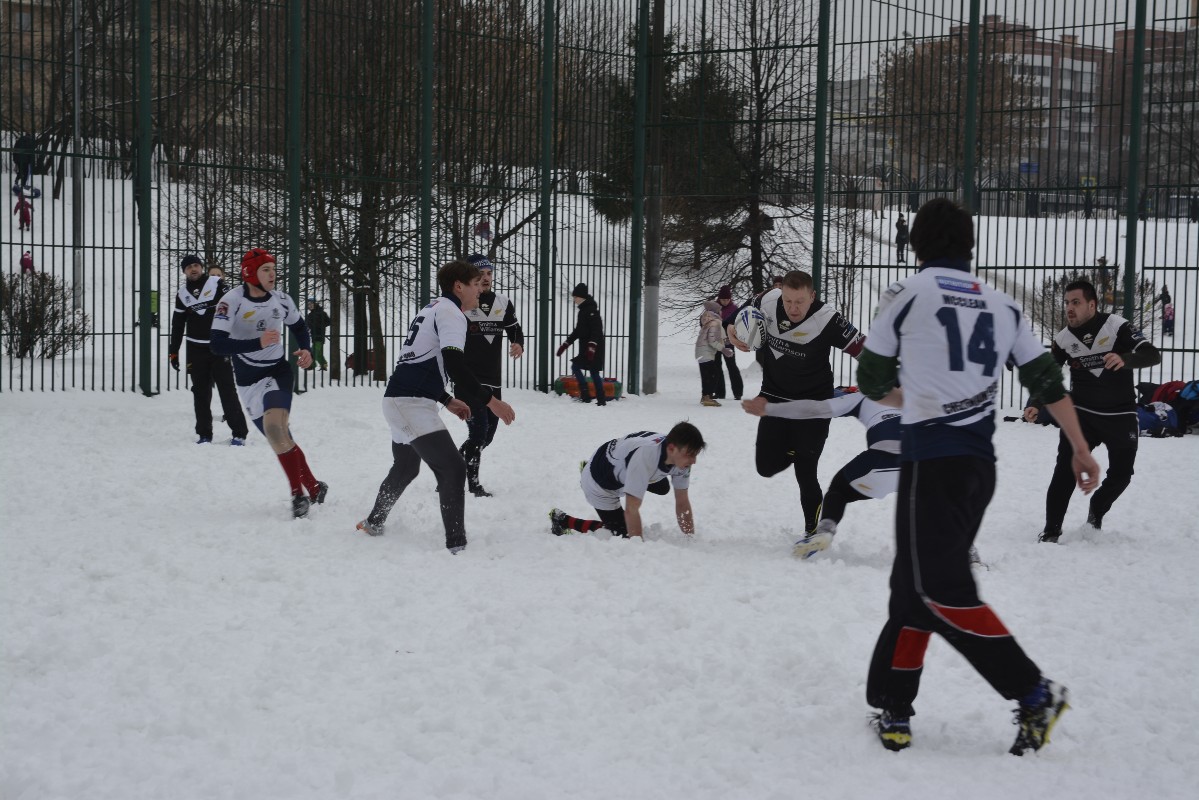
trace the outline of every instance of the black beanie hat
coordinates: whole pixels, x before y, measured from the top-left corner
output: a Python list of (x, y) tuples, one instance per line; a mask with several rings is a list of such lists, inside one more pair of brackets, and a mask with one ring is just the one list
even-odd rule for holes
[(589, 296), (588, 286), (584, 283), (578, 283), (572, 292), (572, 297), (581, 297), (585, 298)]
[(196, 254), (190, 254), (183, 257), (180, 264), (180, 271), (186, 270), (189, 265), (196, 264), (203, 266), (203, 261)]

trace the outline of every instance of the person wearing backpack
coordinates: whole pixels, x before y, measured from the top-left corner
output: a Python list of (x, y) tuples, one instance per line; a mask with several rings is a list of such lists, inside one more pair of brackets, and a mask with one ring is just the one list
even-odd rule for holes
[[(1065, 305), (1067, 326), (1054, 336), (1051, 352), (1058, 364), (1070, 364), (1071, 393), (1083, 433), (1091, 451), (1101, 443), (1107, 447), (1109, 464), (1104, 480), (1091, 497), (1087, 522), (1094, 530), (1102, 529), (1103, 518), (1131, 481), (1139, 438), (1139, 430), (1133, 370), (1160, 364), (1161, 354), (1131, 323), (1117, 315), (1098, 311), (1098, 296), (1094, 284), (1079, 279), (1065, 286)], [(1071, 464), (1073, 449), (1064, 434), (1060, 439), (1057, 461), (1047, 492), (1045, 526), (1039, 537), (1040, 542), (1057, 543), (1075, 482)]]

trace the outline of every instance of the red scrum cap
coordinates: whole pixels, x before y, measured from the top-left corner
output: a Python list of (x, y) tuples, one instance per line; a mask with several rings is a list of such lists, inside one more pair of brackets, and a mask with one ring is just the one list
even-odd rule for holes
[(241, 263), (241, 273), (243, 281), (257, 286), (261, 286), (257, 275), (259, 268), (266, 263), (276, 263), (276, 258), (263, 248), (252, 248), (243, 255)]

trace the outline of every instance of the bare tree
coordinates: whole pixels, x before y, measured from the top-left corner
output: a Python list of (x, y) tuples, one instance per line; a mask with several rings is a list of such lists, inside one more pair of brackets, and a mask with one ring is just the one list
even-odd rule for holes
[(718, 66), (723, 93), (740, 101), (739, 113), (729, 126), (729, 161), (716, 172), (727, 194), (736, 204), (720, 204), (697, 238), (691, 231), (693, 256), (687, 266), (690, 278), (711, 289), (722, 283), (747, 286), (755, 293), (765, 288), (770, 271), (795, 268), (810, 248), (799, 232), (801, 220), (811, 220), (811, 209), (794, 190), (813, 162), (815, 130), (802, 120), (814, 102), (817, 16), (814, 4), (784, 0), (733, 0), (720, 6), (711, 29), (719, 32), (712, 41), (722, 53)]
[[(930, 166), (960, 167), (964, 162), (964, 136), (967, 81), (967, 45), (965, 32), (930, 41), (910, 42), (883, 51), (879, 57), (879, 113), (891, 128), (897, 152), (904, 161), (904, 172), (913, 175)], [(1021, 56), (998, 43), (998, 36), (984, 32), (983, 37), (996, 42), (984, 42), (979, 68), (979, 111), (977, 119), (977, 163), (981, 172), (1006, 168), (1040, 138), (1043, 113), (1033, 80), (1020, 72)]]
[(1199, 34), (1192, 28), (1188, 46), (1175, 48), (1171, 58), (1151, 64), (1151, 71), (1146, 77), (1146, 141), (1143, 149), (1153, 182), (1182, 186), (1199, 182)]

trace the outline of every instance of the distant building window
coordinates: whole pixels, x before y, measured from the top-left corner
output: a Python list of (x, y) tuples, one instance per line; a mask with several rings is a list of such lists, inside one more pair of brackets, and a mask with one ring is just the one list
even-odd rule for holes
[(23, 32), (32, 32), (32, 13), (23, 11), (13, 11), (13, 26), (16, 31)]

